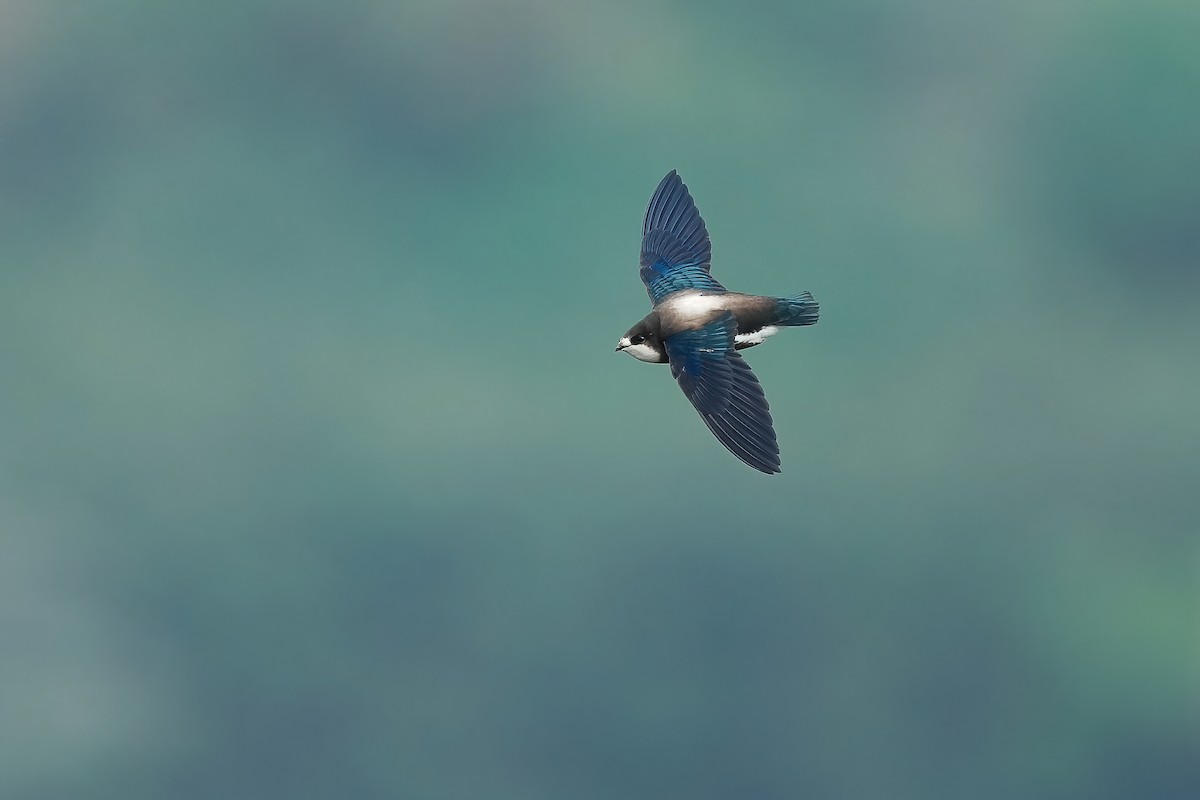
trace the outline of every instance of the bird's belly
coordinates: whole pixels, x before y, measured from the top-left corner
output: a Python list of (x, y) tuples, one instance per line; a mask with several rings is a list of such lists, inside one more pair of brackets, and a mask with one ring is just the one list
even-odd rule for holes
[(701, 319), (711, 316), (713, 312), (725, 309), (728, 294), (717, 294), (713, 295), (696, 292), (685, 292), (668, 299), (667, 304), (672, 312), (682, 318), (692, 318)]
[(738, 333), (734, 343), (740, 349), (760, 344), (780, 329), (771, 323), (776, 312), (776, 300), (769, 298), (732, 292), (710, 294), (700, 291), (693, 290), (680, 292), (667, 298), (655, 309), (661, 320), (664, 335), (668, 336), (675, 332), (697, 328), (709, 322), (726, 310), (733, 314), (740, 330), (747, 333)]
[(668, 297), (655, 309), (661, 321), (664, 337), (679, 331), (694, 329), (706, 324), (726, 308), (728, 294), (707, 294), (697, 291), (684, 291)]

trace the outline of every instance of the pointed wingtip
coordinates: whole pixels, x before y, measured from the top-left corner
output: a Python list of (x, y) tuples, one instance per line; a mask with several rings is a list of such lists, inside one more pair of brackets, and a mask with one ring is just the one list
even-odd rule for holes
[(782, 470), (777, 456), (773, 464), (769, 462), (753, 463), (744, 459), (740, 459), (745, 463), (754, 469), (766, 475), (772, 475), (781, 474)]
[(773, 464), (768, 461), (754, 460), (753, 461), (735, 452), (732, 454), (745, 464), (754, 470), (762, 474), (770, 476), (782, 473), (778, 463)]
[(682, 180), (677, 170), (672, 168), (659, 182), (659, 188), (661, 188), (678, 183), (682, 185)]

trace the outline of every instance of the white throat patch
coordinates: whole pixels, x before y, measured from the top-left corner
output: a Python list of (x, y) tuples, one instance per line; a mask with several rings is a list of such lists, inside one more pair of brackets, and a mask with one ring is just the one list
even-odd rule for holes
[(640, 343), (635, 345), (630, 345), (623, 348), (623, 352), (627, 353), (635, 358), (644, 362), (656, 363), (660, 360), (660, 356), (659, 352), (649, 345), (644, 343)]

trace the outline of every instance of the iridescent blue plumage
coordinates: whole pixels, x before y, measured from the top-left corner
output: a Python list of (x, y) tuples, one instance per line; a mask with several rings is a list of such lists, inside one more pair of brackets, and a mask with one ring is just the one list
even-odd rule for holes
[(732, 452), (750, 466), (768, 474), (780, 472), (779, 450), (768, 405), (760, 385), (753, 373), (734, 347), (737, 325), (733, 314), (725, 312), (702, 327), (677, 333), (665, 339), (664, 343), (673, 375), (712, 433)]
[(807, 326), (815, 324), (819, 318), (819, 305), (810, 292), (806, 291), (798, 295), (781, 298), (777, 298), (777, 317), (771, 324), (786, 326)]
[(724, 292), (725, 288), (710, 275), (711, 243), (704, 223), (688, 190), (674, 169), (660, 183), (652, 197), (644, 219), (640, 266), (640, 274), (653, 304), (657, 305), (666, 295), (685, 289), (700, 289), (711, 292)]

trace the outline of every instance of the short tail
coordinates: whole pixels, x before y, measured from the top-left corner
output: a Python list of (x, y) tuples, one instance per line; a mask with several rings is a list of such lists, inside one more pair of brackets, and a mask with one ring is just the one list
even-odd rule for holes
[(815, 324), (819, 317), (819, 304), (813, 297), (811, 293), (807, 291), (798, 295), (782, 298), (777, 298), (778, 306), (778, 319), (774, 324), (785, 326), (806, 326)]

